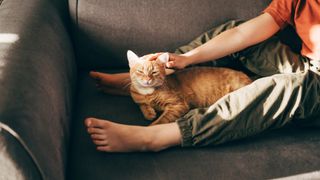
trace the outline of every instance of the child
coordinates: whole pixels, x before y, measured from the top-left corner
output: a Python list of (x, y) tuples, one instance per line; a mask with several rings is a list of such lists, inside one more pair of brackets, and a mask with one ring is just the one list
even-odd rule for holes
[[(320, 15), (319, 11), (320, 0), (307, 1), (303, 0), (274, 0), (264, 11), (264, 13), (255, 18), (243, 23), (232, 21), (210, 31), (205, 34), (211, 38), (199, 46), (199, 42), (203, 36), (186, 46), (179, 48), (175, 54), (170, 54), (170, 60), (167, 64), (168, 68), (180, 69), (192, 64), (196, 64), (213, 60), (229, 55), (240, 60), (245, 67), (254, 73), (262, 77), (251, 84), (237, 91), (230, 93), (204, 111), (196, 109), (191, 111), (183, 117), (172, 123), (146, 127), (124, 125), (88, 117), (85, 122), (89, 133), (98, 150), (109, 152), (147, 151), (158, 151), (173, 146), (180, 145), (184, 147), (189, 146), (198, 146), (213, 145), (253, 135), (269, 129), (279, 128), (293, 121), (306, 124), (313, 123), (319, 120), (320, 110), (320, 74), (318, 70), (320, 58)], [(117, 92), (121, 94), (128, 94), (128, 90), (122, 88), (128, 83), (129, 73), (122, 73), (112, 75), (92, 72), (91, 76), (99, 81), (100, 87), (107, 92)], [(288, 25), (293, 26), (302, 41), (301, 54), (295, 54), (285, 45), (281, 43), (277, 37), (272, 35)], [(156, 58), (159, 54), (154, 54), (152, 58)]]

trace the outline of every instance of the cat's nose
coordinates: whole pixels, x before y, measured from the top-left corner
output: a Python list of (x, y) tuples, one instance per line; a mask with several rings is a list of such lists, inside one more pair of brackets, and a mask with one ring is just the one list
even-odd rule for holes
[(152, 79), (148, 79), (150, 80), (147, 80), (147, 84), (150, 85), (152, 83)]
[(142, 82), (146, 85), (151, 85), (152, 83), (152, 79), (146, 79)]

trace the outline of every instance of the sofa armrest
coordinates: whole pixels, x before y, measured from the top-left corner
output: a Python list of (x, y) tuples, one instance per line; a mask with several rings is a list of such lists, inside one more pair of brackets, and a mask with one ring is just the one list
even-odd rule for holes
[(33, 159), (30, 155), (31, 155), (24, 143), (20, 141), (20, 139), (14, 131), (5, 125), (0, 122), (0, 175), (0, 179), (10, 179), (14, 180), (27, 179), (37, 180), (43, 179), (43, 172), (41, 172), (38, 164)]
[[(12, 130), (5, 133), (15, 132), (17, 141), (12, 141), (6, 140), (1, 144), (0, 153), (0, 159), (5, 157), (6, 151), (9, 147), (16, 146), (15, 153), (10, 153), (11, 159), (17, 165), (23, 165), (24, 158), (16, 155), (26, 152), (33, 161), (33, 165), (30, 169), (36, 168), (42, 177), (42, 179), (64, 179), (66, 164), (66, 158), (69, 135), (69, 125), (71, 120), (73, 96), (76, 79), (76, 69), (72, 45), (67, 31), (66, 24), (68, 20), (67, 5), (67, 1), (63, 0), (59, 1), (43, 0), (3, 0), (0, 6), (0, 117), (0, 123)], [(2, 172), (0, 176), (5, 177), (11, 174)], [(7, 162), (0, 161), (0, 167)], [(20, 142), (20, 145), (14, 145)]]

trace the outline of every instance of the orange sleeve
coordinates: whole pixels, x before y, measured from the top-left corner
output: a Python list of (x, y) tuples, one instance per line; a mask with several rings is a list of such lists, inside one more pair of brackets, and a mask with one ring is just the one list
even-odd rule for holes
[(292, 14), (294, 9), (293, 7), (294, 3), (292, 2), (295, 0), (273, 0), (270, 4), (263, 12), (266, 13), (270, 14), (282, 30), (287, 24), (288, 24), (292, 22), (291, 17), (292, 19)]

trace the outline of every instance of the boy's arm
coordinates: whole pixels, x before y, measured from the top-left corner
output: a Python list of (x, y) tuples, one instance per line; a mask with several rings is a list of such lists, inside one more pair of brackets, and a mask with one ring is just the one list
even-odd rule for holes
[(265, 13), (244, 23), (232, 29), (226, 31), (220, 34), (206, 43), (180, 56), (172, 54), (170, 57), (170, 62), (166, 64), (170, 68), (183, 68), (188, 65), (195, 64), (208, 61), (217, 59), (241, 50), (258, 43), (263, 41), (267, 39), (276, 33), (280, 28), (276, 22), (270, 14)]

